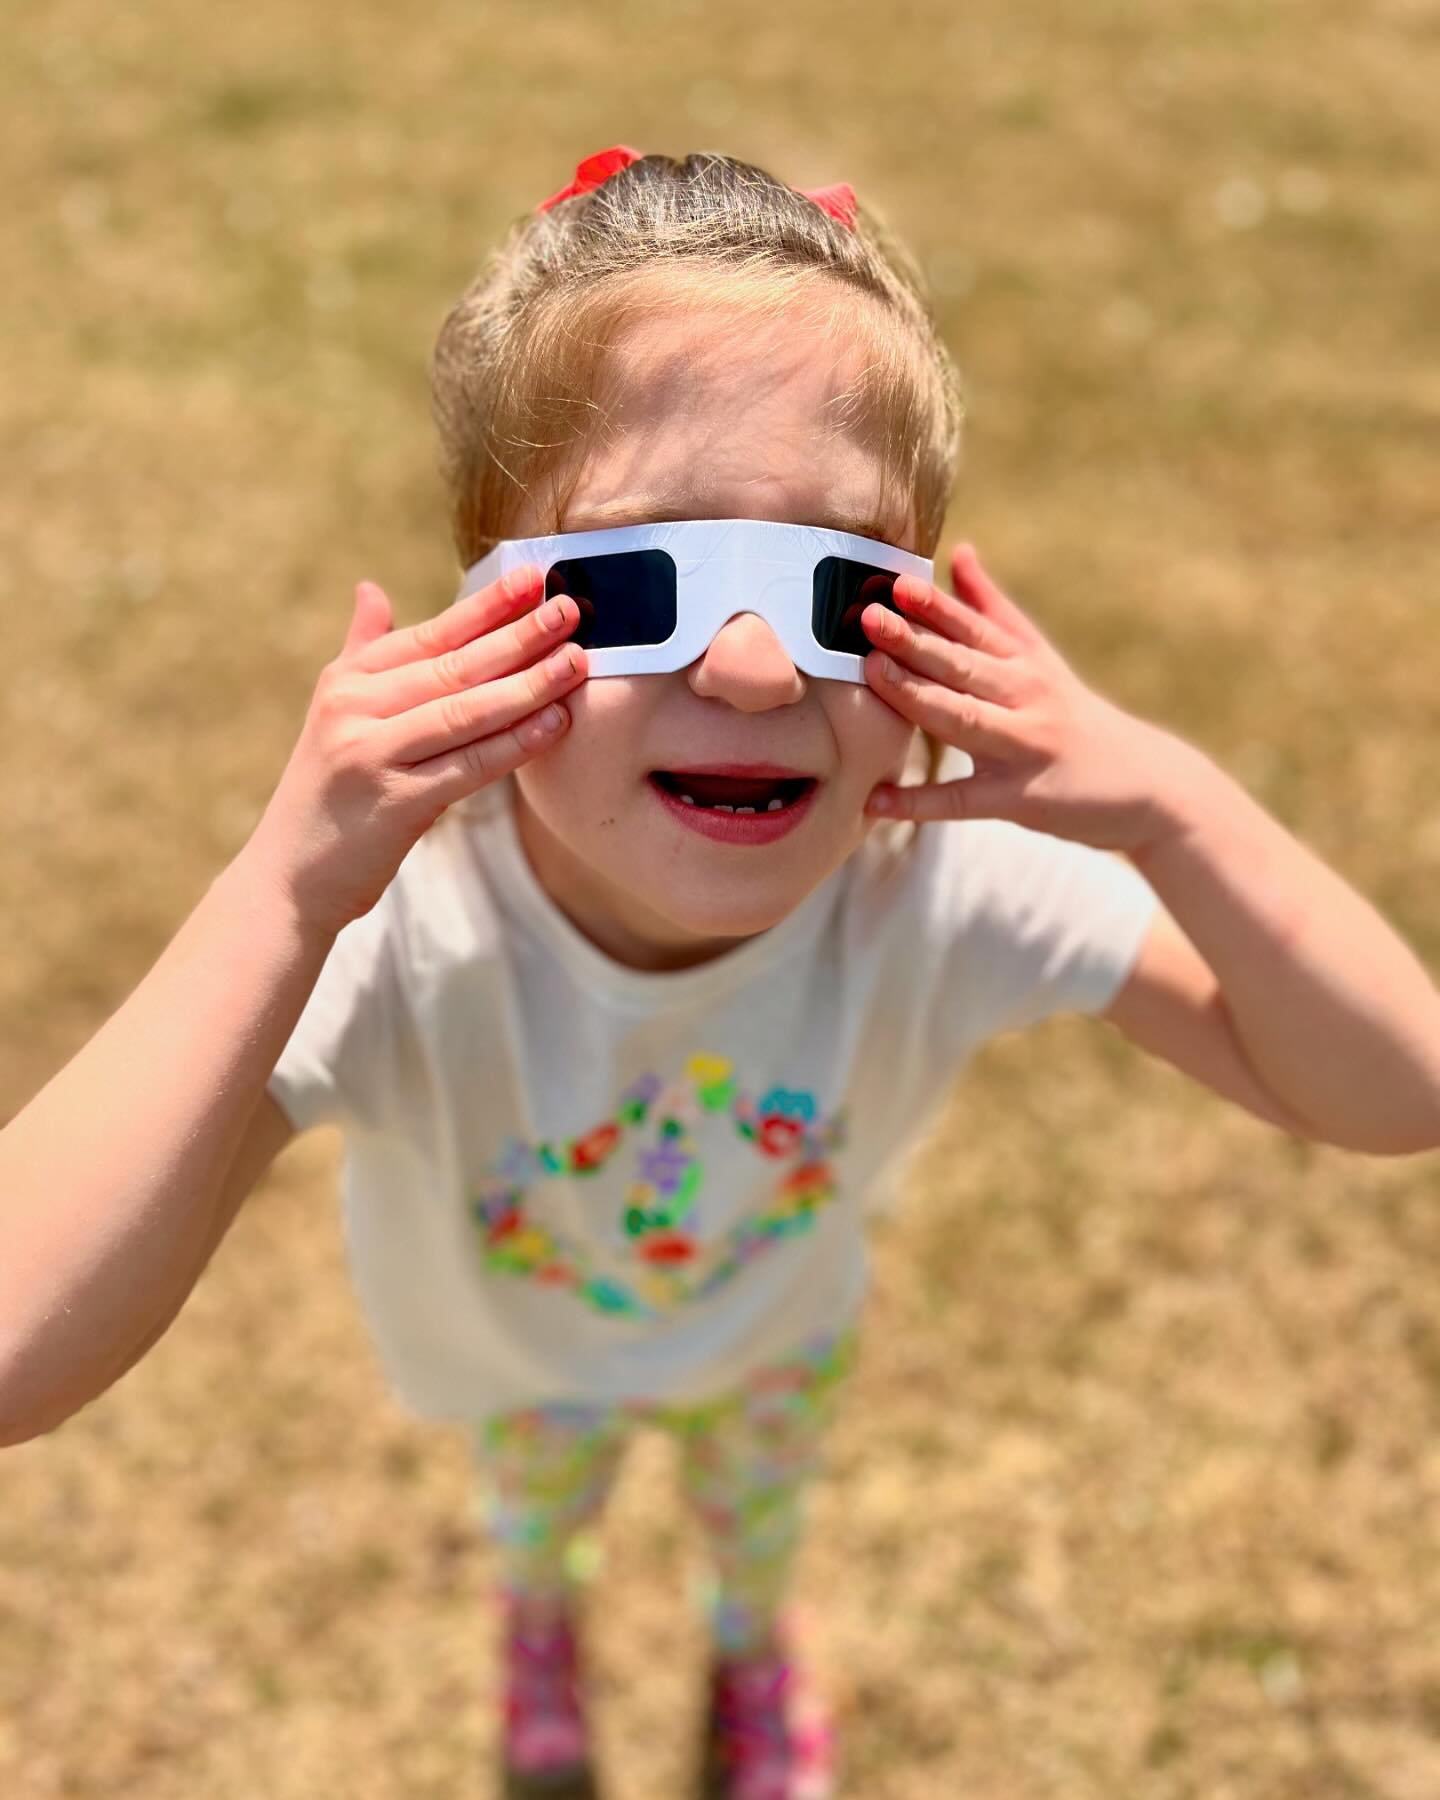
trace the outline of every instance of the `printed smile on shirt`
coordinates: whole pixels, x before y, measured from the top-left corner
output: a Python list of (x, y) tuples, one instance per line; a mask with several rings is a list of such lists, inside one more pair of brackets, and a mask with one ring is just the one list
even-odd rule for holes
[[(517, 830), (536, 877), (580, 931), (608, 955), (633, 968), (660, 970), (700, 964), (783, 919), (860, 844), (870, 826), (863, 805), (876, 781), (899, 779), (916, 732), (866, 685), (806, 677), (760, 617), (743, 612), (728, 620), (694, 664), (672, 673), (586, 681), (567, 698), (573, 724), (557, 747), (515, 773)], [(748, 517), (850, 529), (919, 552), (912, 522), (879, 516), (880, 464), (859, 441), (835, 431), (833, 402), (856, 380), (868, 347), (852, 340), (847, 353), (819, 354), (800, 308), (762, 330), (664, 315), (615, 339), (607, 401), (613, 431), (589, 453), (559, 522), (528, 504), (506, 535), (594, 529), (661, 518)]]

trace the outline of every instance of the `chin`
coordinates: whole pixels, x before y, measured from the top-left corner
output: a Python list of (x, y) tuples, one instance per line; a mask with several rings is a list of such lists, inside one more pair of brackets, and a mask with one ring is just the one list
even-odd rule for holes
[(777, 869), (771, 872), (737, 869), (727, 877), (695, 870), (680, 870), (671, 863), (661, 883), (648, 896), (649, 905), (668, 924), (700, 941), (751, 938), (776, 926), (801, 905), (831, 871), (833, 863), (822, 867), (808, 866), (802, 878), (793, 870), (788, 879)]
[(844, 830), (828, 808), (816, 808), (820, 816), (801, 823), (788, 841), (742, 847), (721, 845), (677, 828), (656, 809), (653, 794), (587, 790), (583, 772), (574, 771), (569, 782), (560, 780), (561, 771), (547, 760), (547, 767), (520, 769), (517, 783), (529, 810), (581, 875), (598, 881), (620, 910), (628, 913), (630, 902), (654, 923), (648, 927), (632, 916), (631, 927), (669, 940), (671, 949), (704, 951), (722, 940), (743, 940), (767, 932), (790, 915), (862, 840), (864, 819), (858, 813)]

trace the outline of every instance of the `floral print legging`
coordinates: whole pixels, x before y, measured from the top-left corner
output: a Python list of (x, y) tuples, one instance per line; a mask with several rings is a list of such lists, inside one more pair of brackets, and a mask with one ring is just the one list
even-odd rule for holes
[(755, 1373), (737, 1390), (721, 1398), (686, 1407), (637, 1400), (614, 1405), (565, 1402), (494, 1416), (475, 1427), (482, 1511), (501, 1558), (501, 1588), (513, 1595), (560, 1599), (568, 1583), (566, 1555), (577, 1532), (599, 1520), (633, 1430), (647, 1424), (671, 1433), (678, 1442), (682, 1486), (707, 1538), (713, 1565), (707, 1605), (710, 1629), (719, 1653), (739, 1656), (768, 1646), (799, 1540), (807, 1485), (820, 1468), (822, 1441), (834, 1411), (838, 1386), (853, 1364), (857, 1333), (854, 1327), (815, 1338), (788, 1360)]

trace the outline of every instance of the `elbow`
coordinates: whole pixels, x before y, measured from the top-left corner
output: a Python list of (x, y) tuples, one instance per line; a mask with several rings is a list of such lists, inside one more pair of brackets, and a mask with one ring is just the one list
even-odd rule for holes
[(1440, 1149), (1440, 1116), (1431, 1116), (1419, 1120), (1388, 1123), (1382, 1128), (1360, 1132), (1307, 1130), (1293, 1135), (1302, 1135), (1314, 1143), (1368, 1156), (1394, 1159), (1432, 1153)]
[(1428, 1154), (1440, 1150), (1440, 1123), (1432, 1123), (1421, 1130), (1407, 1134), (1394, 1134), (1383, 1141), (1354, 1146), (1365, 1153), (1374, 1156), (1396, 1158)]
[(1270, 1095), (1270, 1119), (1295, 1137), (1319, 1145), (1374, 1157), (1397, 1158), (1428, 1154), (1440, 1150), (1440, 1058), (1436, 1058), (1436, 1077), (1427, 1074), (1417, 1083), (1407, 1070), (1404, 1084), (1393, 1083), (1383, 1096), (1378, 1081), (1365, 1082), (1366, 1119), (1324, 1123), (1303, 1117)]
[(13, 1357), (7, 1353), (0, 1353), (0, 1448), (7, 1448), (24, 1442), (38, 1434), (30, 1430), (21, 1412)]
[(58, 1417), (24, 1413), (10, 1408), (7, 1397), (0, 1397), (0, 1448), (14, 1447), (39, 1438), (56, 1429), (68, 1415)]
[(0, 1448), (14, 1447), (40, 1438), (56, 1430), (78, 1410), (78, 1406), (59, 1409), (38, 1410), (32, 1403), (27, 1411), (24, 1395), (14, 1395), (0, 1382)]
[(0, 1449), (18, 1446), (35, 1440), (47, 1434), (63, 1421), (37, 1425), (31, 1425), (27, 1423), (14, 1424), (5, 1420), (0, 1420)]
[[(1390, 1111), (1392, 1115), (1365, 1132), (1351, 1135), (1340, 1147), (1379, 1157), (1394, 1158), (1428, 1154), (1440, 1150), (1440, 1072), (1432, 1082), (1427, 1079), (1417, 1092), (1413, 1086)], [(1440, 1071), (1440, 1060), (1435, 1067)]]
[(71, 1370), (61, 1373), (58, 1383), (52, 1371), (48, 1380), (36, 1368), (37, 1356), (31, 1353), (28, 1372), (23, 1347), (0, 1350), (0, 1448), (15, 1446), (50, 1434), (107, 1391), (148, 1352), (173, 1322), (173, 1314), (163, 1318), (140, 1342), (107, 1367), (91, 1370), (84, 1379)]
[(78, 1406), (55, 1407), (40, 1405), (32, 1374), (28, 1382), (20, 1352), (7, 1346), (0, 1354), (0, 1448), (9, 1448), (40, 1438), (55, 1430), (71, 1416)]
[(1422, 1155), (1440, 1150), (1440, 993), (1430, 1014), (1431, 1028), (1424, 1033), (1423, 1044), (1405, 1073), (1403, 1090), (1392, 1091), (1397, 1113), (1370, 1142), (1349, 1146), (1377, 1156), (1394, 1157)]

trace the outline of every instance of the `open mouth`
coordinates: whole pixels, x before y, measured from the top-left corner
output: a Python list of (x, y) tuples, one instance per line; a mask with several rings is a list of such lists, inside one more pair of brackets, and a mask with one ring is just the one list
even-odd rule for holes
[(649, 780), (664, 792), (688, 806), (703, 810), (734, 814), (765, 814), (782, 813), (799, 804), (818, 785), (813, 777), (743, 777), (693, 772), (678, 773), (664, 770), (650, 771)]

